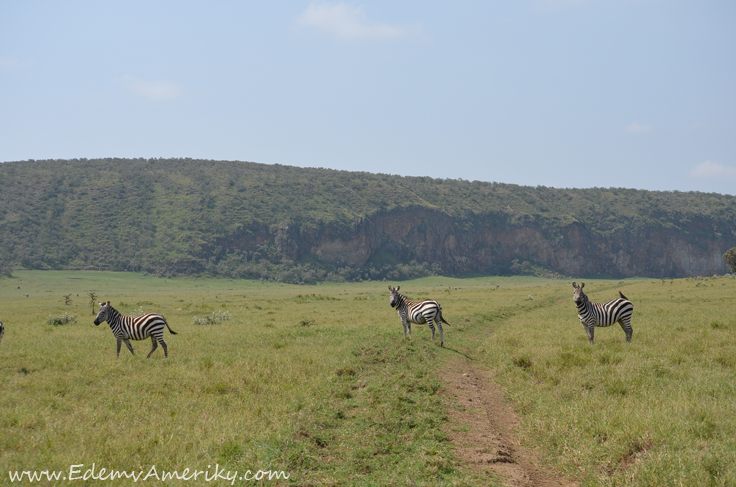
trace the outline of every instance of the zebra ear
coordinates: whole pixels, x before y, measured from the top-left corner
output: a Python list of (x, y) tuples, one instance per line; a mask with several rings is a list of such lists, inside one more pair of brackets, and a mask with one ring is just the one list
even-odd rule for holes
[(392, 286), (390, 285), (388, 285), (388, 289), (391, 291), (392, 290)]
[(106, 304), (108, 307), (110, 305), (110, 301), (109, 300)]
[(397, 286), (396, 291), (399, 291), (400, 290), (400, 286)]
[(581, 289), (584, 287), (584, 283), (581, 283), (581, 287), (580, 285)]
[(572, 284), (573, 288), (577, 288), (576, 282), (573, 282)]

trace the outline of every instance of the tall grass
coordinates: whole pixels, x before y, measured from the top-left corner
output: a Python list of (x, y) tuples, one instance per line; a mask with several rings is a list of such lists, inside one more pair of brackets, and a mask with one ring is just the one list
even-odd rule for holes
[[(16, 272), (16, 278), (0, 280), (0, 307), (7, 332), (0, 347), (0, 468), (4, 481), (9, 470), (65, 470), (75, 464), (129, 470), (205, 468), (218, 464), (232, 470), (282, 470), (290, 473), (293, 485), (391, 484), (433, 485), (452, 482), (473, 486), (475, 474), (461, 471), (439, 426), (446, 415), (433, 367), (440, 349), (426, 341), (404, 342), (380, 284), (330, 285), (307, 289), (328, 299), (304, 299), (305, 286), (267, 285), (246, 281), (168, 280), (113, 273)], [(59, 292), (95, 292), (126, 315), (143, 305), (146, 311), (163, 313), (176, 335), (165, 334), (170, 354), (166, 360), (160, 350), (145, 360), (150, 341), (132, 342), (138, 355), (123, 354), (115, 359), (115, 339), (106, 324), (94, 327), (92, 312), (80, 297), (71, 308), (78, 314), (78, 324), (72, 327), (46, 327), (46, 316), (60, 313)], [(196, 326), (193, 316), (228, 312), (231, 318), (214, 326)], [(40, 291), (22, 300), (16, 295), (28, 288)], [(130, 485), (124, 481), (107, 481), (106, 485)]]
[[(524, 419), (519, 430), (526, 441), (536, 445), (549, 462), (569, 475), (582, 479), (585, 485), (736, 485), (736, 309), (734, 305), (735, 279), (712, 278), (623, 284), (589, 281), (586, 288), (592, 301), (605, 301), (615, 298), (619, 288), (634, 302), (633, 341), (628, 345), (619, 325), (597, 330), (595, 345), (589, 345), (582, 326), (577, 322), (571, 287), (539, 293), (543, 306), (510, 316), (500, 322), (488, 322), (490, 333), (470, 352), (491, 369)], [(520, 300), (522, 292), (510, 295), (509, 301)]]

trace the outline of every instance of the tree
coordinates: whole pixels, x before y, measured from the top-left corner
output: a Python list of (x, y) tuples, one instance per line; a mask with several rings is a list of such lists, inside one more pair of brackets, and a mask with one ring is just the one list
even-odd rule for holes
[(90, 303), (92, 310), (92, 315), (96, 315), (95, 311), (96, 301), (98, 298), (96, 294), (97, 293), (91, 292), (87, 294), (90, 298)]
[(13, 265), (11, 256), (6, 252), (0, 252), (0, 276), (5, 276), (10, 277), (13, 269)]
[(724, 252), (723, 258), (729, 268), (729, 269), (732, 274), (736, 274), (736, 246)]
[(68, 295), (64, 295), (64, 304), (68, 306), (72, 304), (71, 294), (66, 294)]

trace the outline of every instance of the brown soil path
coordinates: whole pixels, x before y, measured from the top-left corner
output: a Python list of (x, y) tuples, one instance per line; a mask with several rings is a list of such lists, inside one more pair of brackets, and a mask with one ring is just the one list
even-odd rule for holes
[(578, 487), (578, 483), (566, 479), (540, 464), (537, 457), (528, 449), (522, 446), (513, 433), (518, 423), (518, 416), (504, 400), (502, 391), (491, 378), (488, 372), (463, 359), (454, 359), (441, 369), (440, 376), (445, 380), (445, 391), (455, 398), (456, 402), (449, 412), (451, 420), (447, 432), (455, 448), (455, 453), (461, 461), (472, 468), (502, 479), (503, 485), (510, 487)]

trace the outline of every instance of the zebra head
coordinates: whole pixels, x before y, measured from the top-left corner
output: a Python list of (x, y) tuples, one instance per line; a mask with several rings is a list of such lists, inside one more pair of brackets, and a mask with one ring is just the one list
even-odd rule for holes
[(584, 283), (583, 283), (579, 286), (578, 287), (574, 281), (572, 284), (575, 290), (573, 295), (573, 299), (576, 304), (580, 304), (587, 300), (587, 297), (583, 291)]
[(400, 286), (394, 288), (390, 285), (389, 284), (388, 288), (390, 291), (390, 306), (392, 307), (396, 307), (399, 303), (399, 296), (400, 296), (398, 292), (400, 288)]
[(98, 314), (94, 322), (97, 327), (99, 324), (108, 320), (110, 307), (110, 301), (107, 302), (99, 303), (100, 307)]

